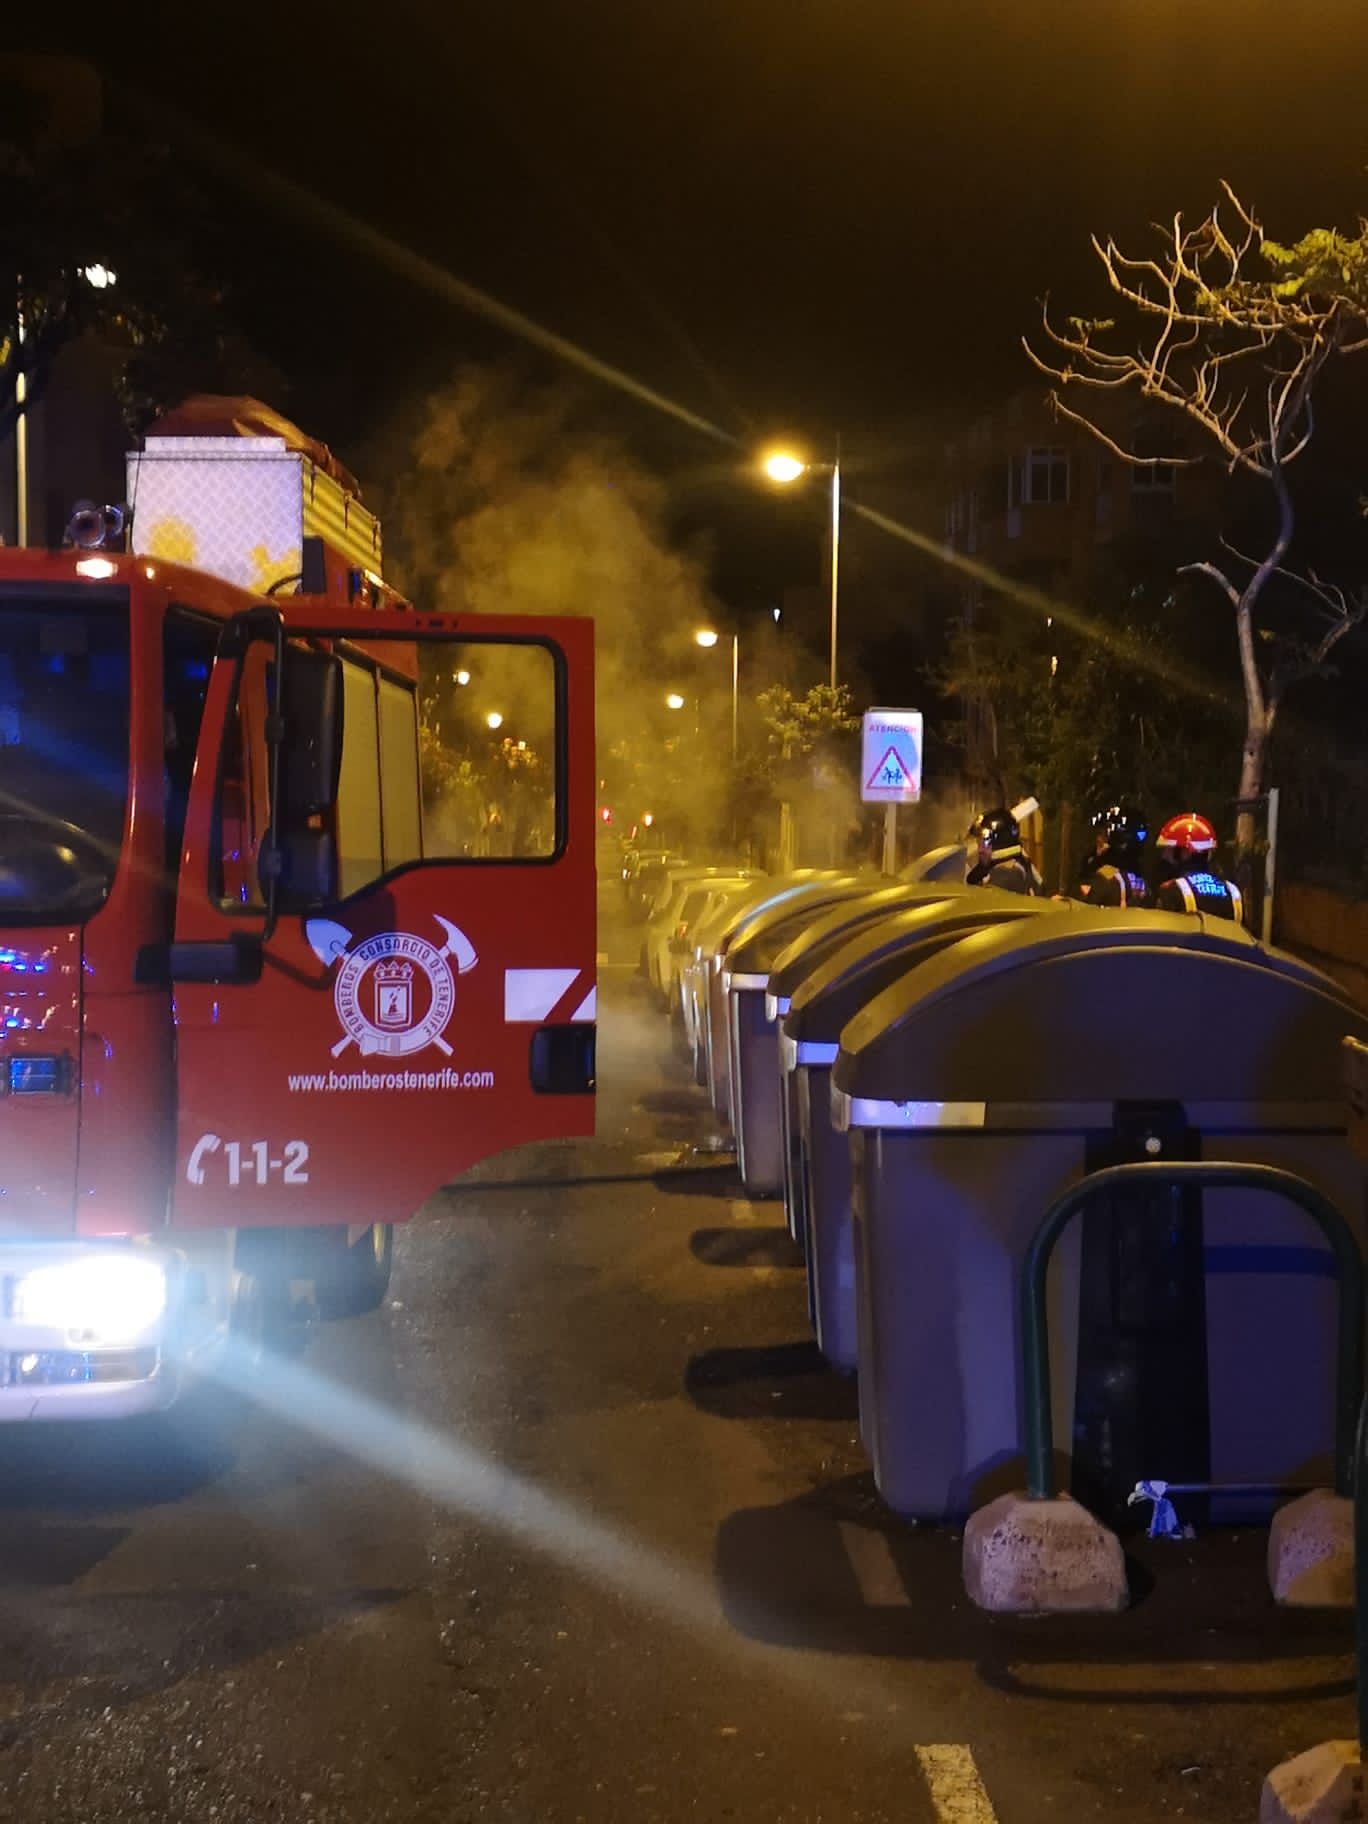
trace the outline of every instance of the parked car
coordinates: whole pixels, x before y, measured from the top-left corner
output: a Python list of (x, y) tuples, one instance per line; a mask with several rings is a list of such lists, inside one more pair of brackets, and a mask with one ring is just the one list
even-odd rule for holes
[(758, 871), (737, 866), (692, 864), (667, 870), (666, 881), (648, 916), (644, 941), (646, 976), (655, 995), (668, 1006), (673, 1003), (680, 968), (687, 949), (687, 936), (692, 923), (709, 899), (710, 889), (759, 877)]
[(659, 889), (668, 863), (672, 860), (683, 861), (683, 857), (675, 857), (665, 848), (653, 849), (638, 848), (625, 852), (623, 866), (624, 896), (628, 912), (643, 917), (647, 907)]

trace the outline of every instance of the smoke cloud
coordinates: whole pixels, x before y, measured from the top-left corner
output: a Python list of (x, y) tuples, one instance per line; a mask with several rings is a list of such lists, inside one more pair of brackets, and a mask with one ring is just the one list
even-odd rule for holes
[[(426, 401), (404, 437), (405, 456), (387, 467), (394, 476), (384, 514), (392, 571), (400, 587), (427, 606), (460, 613), (591, 617), (596, 623), (598, 753), (602, 792), (620, 832), (649, 811), (668, 845), (703, 850), (725, 841), (730, 785), (730, 645), (725, 638), (707, 652), (694, 643), (698, 627), (723, 624), (707, 585), (704, 553), (678, 547), (668, 532), (666, 491), (618, 442), (593, 425), (585, 397), (568, 384), (535, 385), (508, 369), (466, 369)], [(685, 699), (681, 709), (666, 706), (670, 693)]]

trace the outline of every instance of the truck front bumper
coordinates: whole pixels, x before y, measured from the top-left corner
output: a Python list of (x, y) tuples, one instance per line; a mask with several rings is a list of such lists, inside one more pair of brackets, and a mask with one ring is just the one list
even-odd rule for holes
[(190, 1271), (183, 1253), (137, 1243), (61, 1243), (0, 1240), (0, 1424), (38, 1420), (119, 1418), (160, 1411), (171, 1405), (182, 1387), (186, 1370), (222, 1327), (205, 1319), (212, 1301), (204, 1298), (203, 1276)]

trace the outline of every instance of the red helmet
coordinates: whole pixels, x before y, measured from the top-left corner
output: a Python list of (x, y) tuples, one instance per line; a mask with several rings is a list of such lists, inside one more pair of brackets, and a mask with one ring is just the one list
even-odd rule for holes
[(1157, 848), (1170, 858), (1184, 852), (1194, 856), (1210, 855), (1218, 846), (1217, 834), (1211, 822), (1199, 813), (1187, 812), (1172, 817), (1162, 827), (1157, 838)]

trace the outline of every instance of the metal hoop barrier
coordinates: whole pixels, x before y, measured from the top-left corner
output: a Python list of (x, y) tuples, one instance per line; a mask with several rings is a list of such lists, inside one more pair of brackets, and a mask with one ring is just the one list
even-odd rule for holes
[[(1020, 1283), (1027, 1492), (1031, 1499), (1051, 1499), (1056, 1495), (1046, 1287), (1048, 1268), (1058, 1239), (1072, 1218), (1096, 1198), (1117, 1187), (1139, 1187), (1261, 1190), (1296, 1204), (1317, 1223), (1333, 1252), (1337, 1268), (1338, 1300), (1334, 1462), (1334, 1489), (1338, 1495), (1351, 1496), (1356, 1484), (1356, 1462), (1363, 1465), (1368, 1447), (1368, 1405), (1361, 1423), (1359, 1413), (1364, 1397), (1364, 1267), (1359, 1247), (1344, 1215), (1322, 1192), (1306, 1180), (1282, 1168), (1253, 1163), (1145, 1161), (1108, 1167), (1091, 1174), (1060, 1197), (1044, 1218), (1027, 1251)], [(1357, 1509), (1359, 1614), (1368, 1615), (1368, 1501)], [(1357, 1484), (1368, 1493), (1368, 1478)]]

